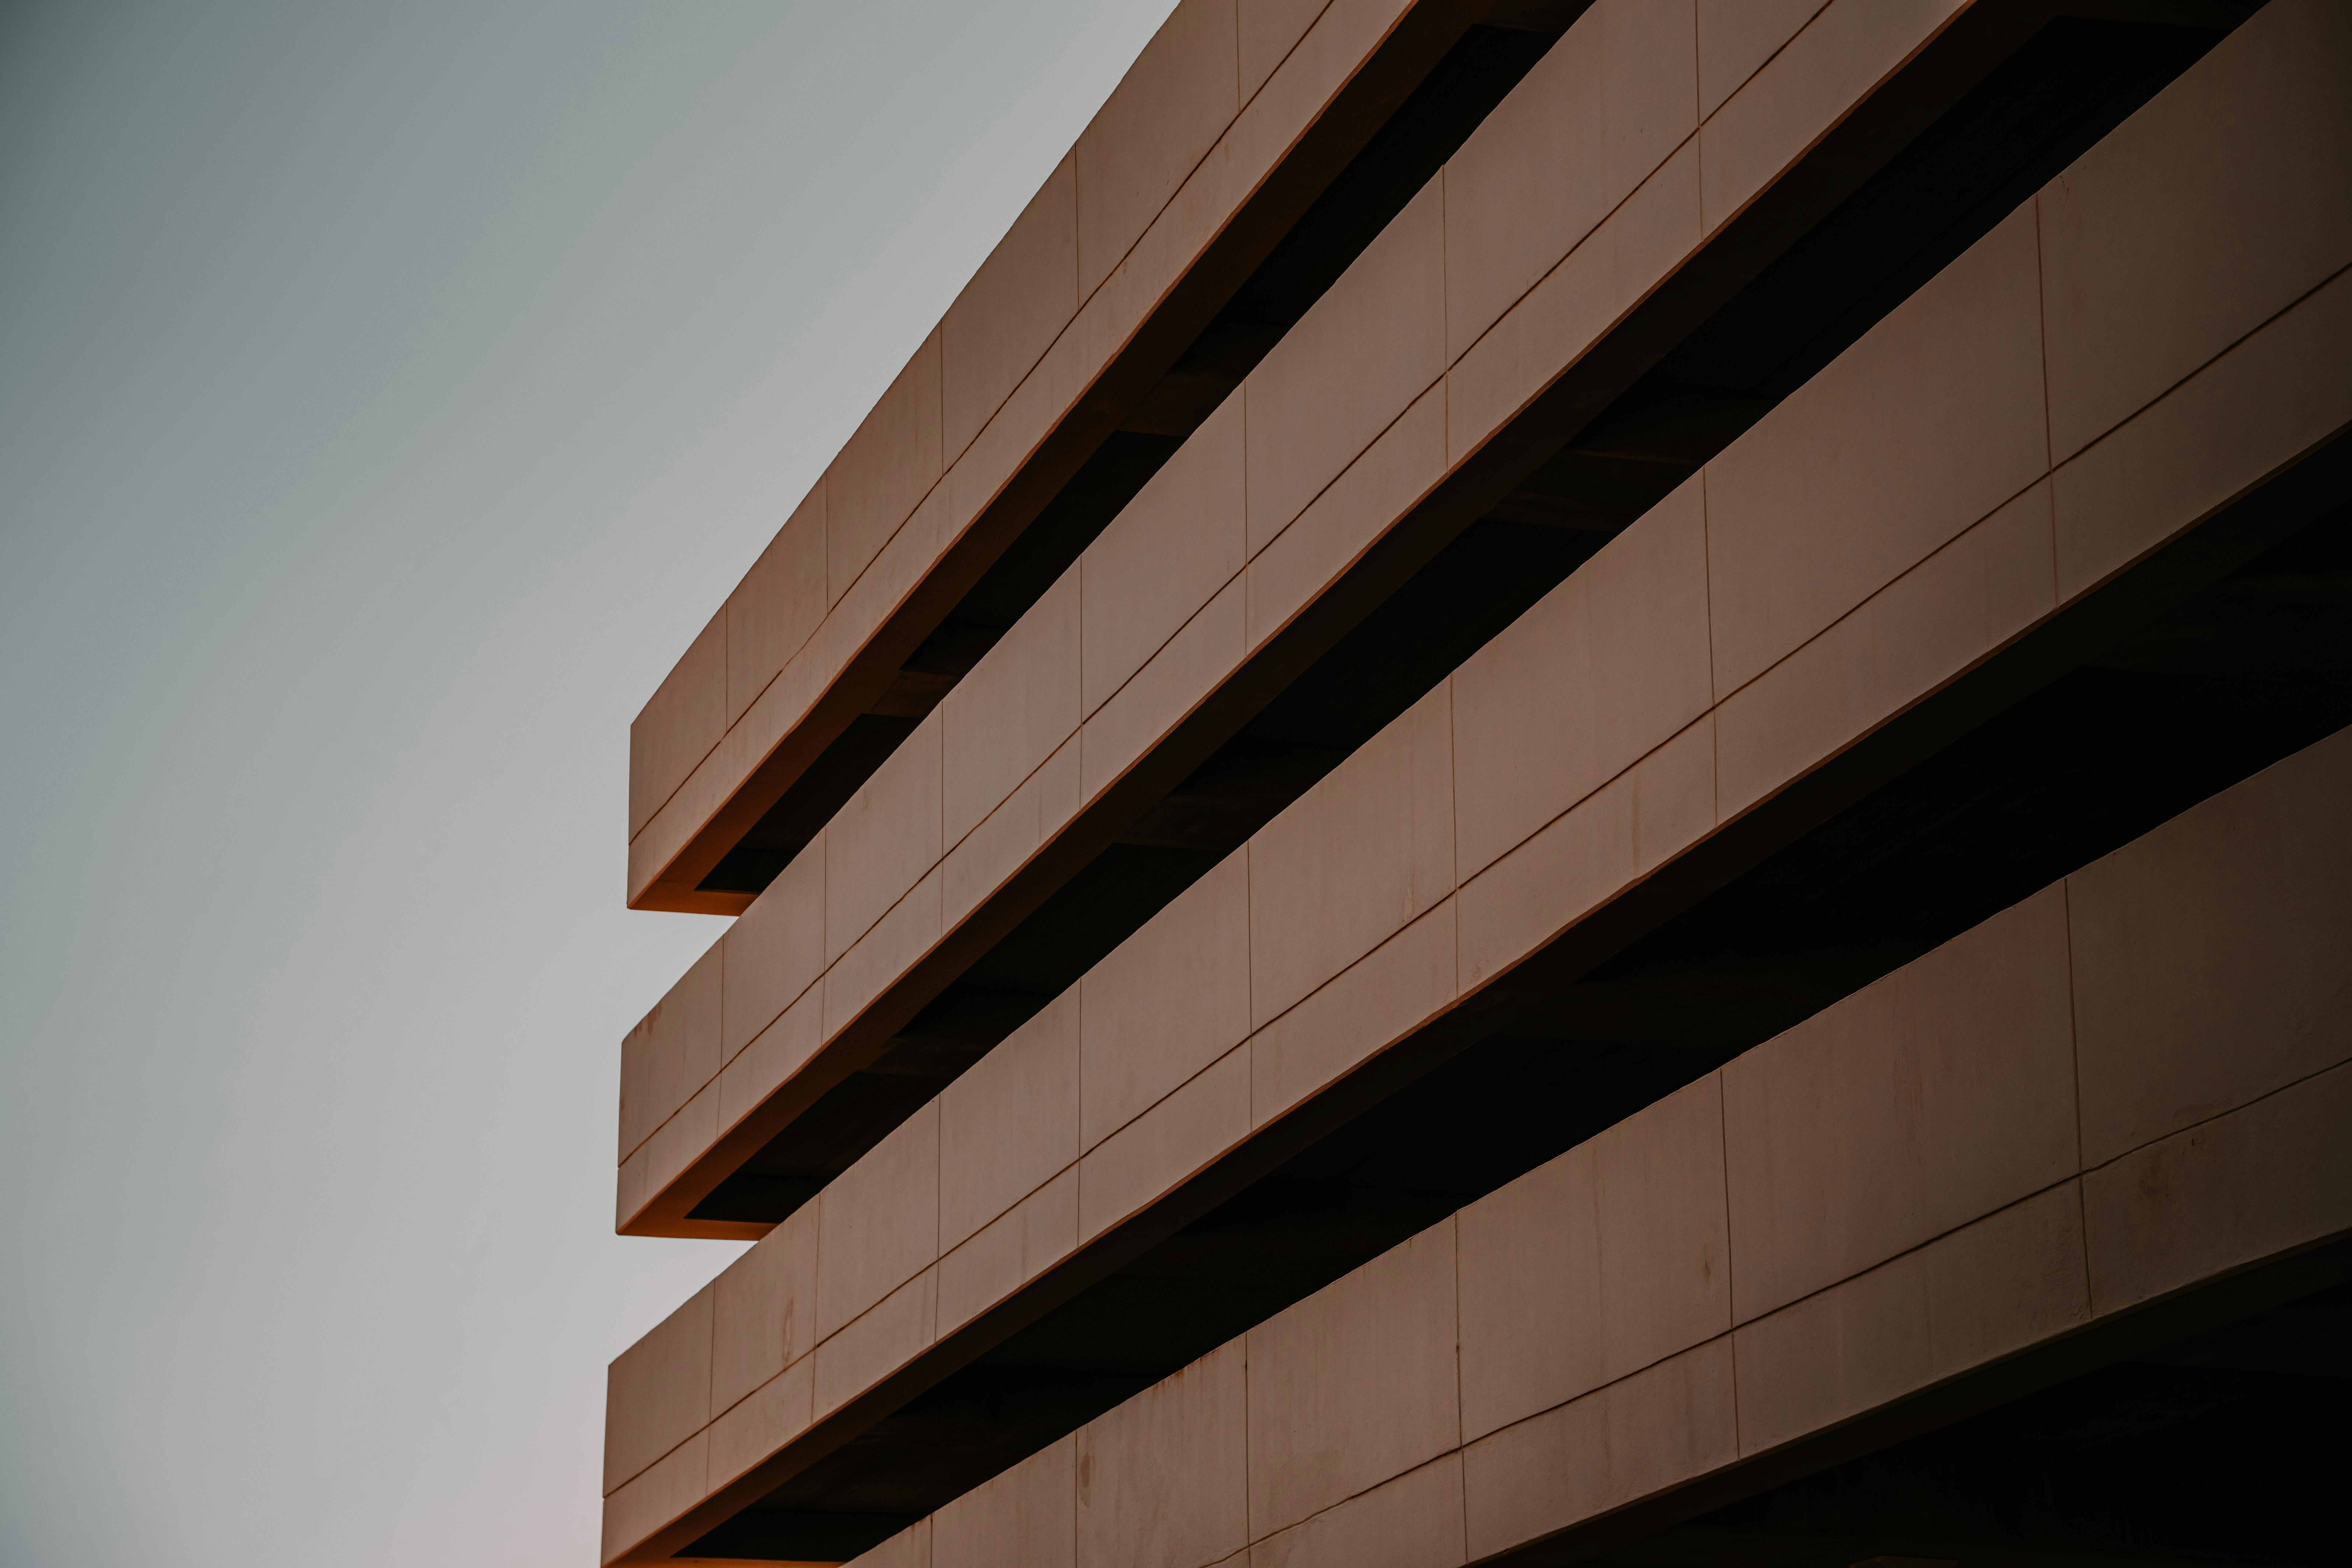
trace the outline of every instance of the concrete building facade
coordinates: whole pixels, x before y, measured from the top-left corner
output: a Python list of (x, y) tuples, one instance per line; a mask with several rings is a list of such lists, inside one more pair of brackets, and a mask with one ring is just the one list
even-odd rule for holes
[(1595, 0), (1595, 4), (1186, 0), (635, 721), (631, 742), (629, 901), (736, 919), (622, 1046), (616, 1226), (757, 1243), (609, 1369), (604, 1559), (992, 1565), (2249, 1562), (2326, 1556), (2352, 1494), (2341, 1411), (2352, 1289), (2352, 12), (2317, 0)]

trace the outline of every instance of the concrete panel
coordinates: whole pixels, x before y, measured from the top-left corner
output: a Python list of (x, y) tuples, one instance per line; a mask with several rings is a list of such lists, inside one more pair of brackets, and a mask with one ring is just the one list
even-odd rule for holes
[(1727, 1335), (1475, 1443), (1464, 1451), (1466, 1531), (1470, 1557), (1479, 1559), (1663, 1490), (1730, 1463), (1738, 1455), (1731, 1346)]
[(1234, 0), (1183, 0), (1146, 47), (1076, 144), (1079, 295), (1090, 294), (1123, 258), (1232, 121), (1240, 105), (1237, 85), (1237, 44)]
[[(954, 845), (1007, 798), (1077, 728), (1079, 721), (1080, 574), (1075, 564), (1056, 581), (939, 704), (942, 773), (940, 844)], [(919, 825), (909, 835), (920, 839)]]
[(1450, 1219), (1410, 1239), (1250, 1331), (1247, 1337), (1251, 1537), (1257, 1541), (1458, 1446), (1454, 1224)]
[(658, 1192), (685, 1170), (718, 1136), (719, 1085), (713, 1082), (698, 1093), (647, 1140), (645, 1149), (647, 1158), (645, 1173), (647, 1192)]
[(1087, 548), (1080, 563), (1089, 597), (1084, 634), (1084, 711), (1090, 714), (1115, 692), (1244, 567), (1245, 548), (1242, 398), (1238, 392), (1221, 405)]
[(2269, 1256), (2352, 1230), (2352, 1067), (2339, 1067), (2128, 1154), (2083, 1177), (2092, 1300), (2097, 1312), (2112, 1312)]
[(1802, 774), (1992, 653), (2055, 608), (2051, 485), (2045, 479), (1960, 535), (1726, 700), (1718, 710), (1720, 808), (1731, 816)]
[(1702, 119), (1711, 115), (1822, 8), (1824, 0), (1696, 0), (1696, 24), (1699, 113)]
[(1444, 167), (1446, 358), (1455, 359), (1633, 191), (1696, 128), (1694, 20), (1689, 8), (1639, 0), (1601, 0), (1584, 13), (1469, 138)]
[(940, 1113), (937, 1100), (929, 1102), (828, 1184), (820, 1197), (815, 1331), (820, 1338), (831, 1334), (936, 1260), (940, 1252)]
[(1082, 1062), (1079, 1128), (1083, 1147), (1091, 1148), (1225, 1053), (1250, 1033), (1250, 949), (1249, 865), (1244, 852), (1228, 857), (1097, 963), (1074, 988), (1080, 999)]
[(928, 1268), (823, 1342), (814, 1352), (814, 1410), (818, 1416), (825, 1415), (926, 1350), (936, 1337), (938, 1268)]
[(721, 1073), (718, 1082), (717, 1127), (721, 1131), (730, 1128), (808, 1063), (823, 1043), (823, 988), (813, 987), (732, 1058)]
[(1108, 304), (1100, 294), (1087, 301), (963, 451), (952, 460), (941, 488), (946, 493), (946, 513), (960, 530), (992, 502), (1070, 409), (1124, 340), (1108, 329)]
[(1465, 1562), (1461, 1456), (1453, 1453), (1333, 1507), (1254, 1546), (1251, 1556), (1252, 1568), (1456, 1568)]
[(1240, 100), (1247, 103), (1328, 5), (1329, 0), (1240, 0), (1237, 9), (1237, 45)]
[(1073, 986), (971, 1066), (940, 1094), (940, 1246), (952, 1248), (1076, 1160), (1079, 1153), (1080, 1010), (1078, 987)]
[(1286, 525), (1445, 370), (1444, 207), (1440, 180), (1433, 180), (1391, 223), (1250, 374), (1245, 385), (1249, 544), (1253, 555)]
[[(838, 604), (943, 473), (940, 415), (940, 338), (934, 328), (826, 470), (828, 603)], [(880, 618), (856, 617), (868, 628)]]
[(1073, 1568), (1076, 1561), (1076, 1436), (1066, 1436), (939, 1510), (933, 1517), (932, 1568)]
[(943, 453), (950, 461), (964, 449), (1072, 318), (1077, 310), (1076, 163), (1074, 154), (1058, 164), (945, 313), (940, 330)]
[(728, 726), (726, 611), (724, 605), (702, 629), (631, 724), (629, 753), (629, 832), (633, 840), (720, 740)]
[(1453, 677), (1457, 852), (1463, 877), (1477, 872), (1704, 713), (1712, 702), (1708, 658), (1706, 536), (1701, 486), (1696, 477), (1680, 487), (1462, 665)]
[(1716, 690), (1725, 698), (2046, 472), (2034, 221), (2030, 205), (2002, 222), (1712, 461), (1705, 469)]
[(934, 563), (950, 535), (944, 488), (934, 489), (890, 539), (866, 570), (833, 607), (809, 641), (752, 703), (741, 718), (629, 847), (630, 897), (638, 897), (787, 732), (797, 725), (862, 647), (878, 624), (895, 611)]
[(2095, 1166), (2352, 1058), (2352, 731), (2345, 731), (2253, 776), (2069, 878), (2068, 896), (2084, 1166)]
[(725, 949), (720, 1034), (722, 1057), (730, 1058), (777, 1018), (820, 976), (824, 964), (824, 836), (820, 834), (806, 845), (727, 931), (720, 944)]
[(1337, 1079), (1444, 1008), (1455, 998), (1455, 903), (1450, 898), (1265, 1027), (1252, 1040), (1252, 1125), (1261, 1126)]
[(940, 1264), (939, 1323), (942, 1334), (956, 1328), (1074, 1251), (1078, 1241), (1078, 1172), (1073, 1168), (1066, 1170), (949, 1252)]
[(1580, 803), (1469, 881), (1460, 891), (1459, 984), (1465, 993), (1501, 972), (1715, 826), (1716, 740), (1713, 720), (1704, 718)]
[(2352, 261), (2352, 13), (2320, 0), (2284, 0), (2268, 5), (2057, 178), (2041, 195), (2052, 443), (2059, 460), (2074, 454)]
[(1465, 1438), (1474, 1438), (1572, 1399), (1730, 1329), (1730, 1297), (1719, 1082), (1711, 1074), (1461, 1212), (1462, 1411)]
[(1074, 816), (1080, 803), (1080, 744), (1075, 736), (1067, 740), (996, 809), (949, 852), (940, 868), (943, 929), (952, 929), (993, 892)]
[(825, 487), (821, 477), (726, 601), (728, 724), (733, 725), (814, 632), (826, 610)]
[(1962, 8), (1962, 0), (1834, 0), (1712, 113), (1701, 132), (1704, 227), (1709, 233), (1747, 204)]
[(1710, 1074), (1644, 1109), (1592, 1140), (1601, 1291), (1597, 1332), (1601, 1378), (1613, 1381), (1731, 1328), (1730, 1261), (1720, 1074)]
[(1424, 392), (1378, 439), (1250, 563), (1247, 579), (1247, 642), (1254, 649), (1314, 599), (1437, 481), (1445, 467), (1445, 403), (1442, 386)]
[(817, 1205), (804, 1205), (746, 1251), (712, 1283), (710, 1409), (723, 1412), (812, 1350), (817, 1262)]
[(1702, 839), (1727, 814), (1720, 809), (1717, 783), (1719, 763), (1717, 719), (1710, 713), (1664, 743), (1633, 767), (1631, 836), (1635, 874), (1644, 877)]
[(828, 1037), (847, 1026), (886, 986), (900, 978), (940, 938), (941, 931), (940, 877), (936, 871), (920, 882), (829, 969), (824, 983), (824, 1029)]
[(1741, 1454), (1759, 1453), (2053, 1336), (2089, 1320), (2080, 1195), (2071, 1180), (1741, 1328), (1736, 1332)]
[(1150, 310), (1363, 66), (1407, 12), (1411, 0), (1352, 0), (1327, 6), (1182, 184), (1090, 303), (1108, 302), (1105, 329), (1117, 341)]
[[(803, 657), (811, 657), (809, 679), (790, 708), (779, 713), (775, 737), (783, 734), (786, 716), (793, 724), (851, 661), (877, 626), (894, 614), (971, 519), (971, 511), (959, 510), (948, 486), (942, 482), (918, 495), (918, 503), (884, 540), (857, 576), (845, 586), (837, 578), (830, 580), (835, 604)], [(835, 563), (840, 560), (839, 540), (845, 500), (838, 475), (846, 447), (828, 481), (828, 532)], [(744, 758), (746, 772), (757, 752)], [(784, 686), (782, 678), (771, 689)]]
[(1080, 1237), (1087, 1240), (1158, 1197), (1238, 1142), (1249, 1131), (1250, 1069), (1246, 1045), (1237, 1047), (1087, 1152), (1080, 1163)]
[(805, 1430), (813, 1416), (814, 1356), (804, 1355), (715, 1418), (709, 1430), (709, 1488), (717, 1489), (769, 1457)]
[(1695, 248), (1700, 237), (1698, 199), (1699, 156), (1696, 142), (1686, 142), (1454, 364), (1446, 375), (1448, 459), (1456, 462), (1475, 449), (1578, 359)]
[(661, 1460), (604, 1500), (602, 1561), (610, 1563), (638, 1542), (700, 1500), (707, 1491), (709, 1436), (698, 1432)]
[(1267, 1022), (1446, 897), (1454, 886), (1450, 688), (1442, 684), (1400, 716), (1255, 835), (1249, 845), (1252, 1021)]
[(828, 964), (839, 957), (938, 862), (941, 855), (941, 714), (937, 710), (910, 733), (831, 819), (825, 829), (826, 889), (825, 949)]
[(1247, 1545), (1246, 1373), (1244, 1344), (1237, 1341), (1227, 1344), (1093, 1421), (1077, 1434), (1077, 1558), (1080, 1568), (1194, 1568), (1217, 1562)]
[(1164, 646), (1116, 695), (1087, 717), (1081, 737), (1081, 793), (1089, 800), (1118, 777), (1187, 714), (1242, 660), (1244, 645), (1244, 586), (1239, 580), (1230, 584)]
[(705, 1287), (610, 1363), (608, 1367), (603, 1489), (608, 1496), (695, 1434), (709, 1421), (714, 1287)]
[(2078, 1163), (2063, 889), (2051, 888), (2004, 911), (1722, 1068), (1737, 1316), (1748, 1321), (2074, 1174)]
[(616, 1231), (643, 1205), (646, 1195), (645, 1178), (650, 1157), (650, 1149), (642, 1147), (620, 1166), (616, 1184), (614, 1221)]
[(1463, 1436), (1470, 1441), (1602, 1384), (1599, 1333), (1602, 1292), (1593, 1146), (1589, 1142), (1568, 1152), (1460, 1211), (1460, 1366)]
[(624, 1039), (620, 1100), (620, 1156), (632, 1152), (717, 1073), (721, 1060), (720, 1014), (724, 942), (714, 942)]
[(2204, 518), (2352, 423), (2352, 274), (2342, 275), (2057, 470), (2054, 500), (2059, 591), (2069, 599)]

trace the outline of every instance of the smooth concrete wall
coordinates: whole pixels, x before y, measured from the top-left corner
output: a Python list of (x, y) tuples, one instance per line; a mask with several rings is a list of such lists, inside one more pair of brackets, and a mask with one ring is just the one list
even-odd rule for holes
[[(689, 1507), (823, 1415), (1510, 965), (1768, 792), (1955, 675), (2097, 580), (2087, 574), (2062, 598), (2056, 576), (2084, 540), (2126, 540), (2116, 564), (2157, 546), (2352, 419), (2352, 287), (2339, 278), (2261, 325), (2053, 475), (2019, 470), (2019, 489), (1972, 521), (1867, 457), (1844, 471), (1822, 456), (1821, 427), (1868, 406), (1876, 443), (1898, 443), (1932, 472), (1998, 471), (2021, 422), (2000, 404), (1977, 416), (1918, 367), (1999, 351), (2038, 330), (2039, 215), (2045, 191), (1728, 452), (1622, 538), (981, 1063), (810, 1206), (880, 1258), (826, 1297), (826, 1339), (709, 1434), (751, 1432), (721, 1461), (668, 1418), (667, 1454), (625, 1516), (650, 1520), (677, 1481), (663, 1466), (696, 1473)], [(1813, 554), (1869, 552), (1894, 579), (1850, 607), (1813, 600), (1816, 631), (1751, 615), (1744, 640), (1714, 632), (1716, 605), (1748, 604), (1712, 546), (1718, 530), (1811, 512), (1844, 531), (1809, 542)], [(2198, 68), (2238, 81), (2240, 105), (2294, 102), (2293, 71), (2334, 69), (2308, 26), (2327, 14), (2273, 10)], [(2232, 190), (2261, 186), (2294, 148), (2247, 136), (2202, 99), (2207, 142), (2242, 160)], [(2109, 149), (2163, 128), (2162, 97), (2052, 188), (2078, 192), (2139, 171)], [(2075, 487), (2068, 470), (2092, 463), (2135, 477), (2122, 514), (2113, 487)], [(800, 1215), (750, 1254), (811, 1243)], [(2174, 318), (2163, 290), (2141, 296), (2151, 332)], [(1889, 534), (1923, 557), (1909, 563), (1880, 548)], [(640, 1420), (615, 1394), (614, 1424)], [(1726, 667), (1746, 681), (1718, 698)], [(1773, 456), (1811, 453), (1809, 471)], [(1791, 759), (1788, 731), (1813, 749)]]
[[(1252, 1033), (1259, 1100), (1285, 1106), (1381, 1044), (1360, 1029), (1406, 1026), (1501, 973), (1553, 933), (2352, 420), (2352, 289), (2328, 281), (2352, 257), (2352, 32), (2328, 8), (2282, 4), (2263, 12), (1897, 310), (1238, 853), (1251, 893), (1246, 1025), (1204, 1027), (1175, 1058), (1201, 1067)], [(1255, 375), (713, 950), (627, 1044), (625, 1082), (659, 1082), (668, 1097), (625, 1118), (617, 1211), (623, 1225), (818, 1052), (1115, 773), (1428, 487), (1462, 361), (1288, 525), (1246, 556), (1243, 469)], [(1416, 202), (1298, 328), (1388, 310), (1427, 269), (1399, 261), (1438, 239)], [(1611, 43), (1620, 12), (1596, 6), (1447, 168), (1495, 161), (1534, 102), (1591, 72), (1575, 51)], [(2188, 345), (2084, 394), (2080, 325)], [(1578, 249), (1480, 340), (1517, 342), (1523, 311), (1548, 319)], [(1127, 946), (1139, 973), (1175, 973), (1176, 927), (1155, 922)], [(2047, 429), (2115, 418), (2101, 438), (2052, 467)], [(1287, 341), (1263, 366), (1318, 395)], [(717, 1009), (684, 1001), (716, 984)]]
[(2199, 806), (1452, 1216), (1108, 1414), (858, 1560), (862, 1568), (1058, 1563), (1076, 1568), (1448, 1568), (1503, 1552), (1761, 1455), (2161, 1297), (2352, 1229), (2352, 1014), (2344, 1005), (2352, 969), (2352, 731), (2341, 733)]
[(1420, 0), (1182, 0), (1088, 127), (632, 725), (628, 894), (634, 903), (818, 699), (1118, 355), (1153, 310)]
[[(967, 917), (1306, 605), (1433, 486), (1730, 217), (1739, 203), (1699, 181), (1712, 138), (1740, 137), (1754, 194), (1933, 33), (1951, 5), (1842, 0), (1773, 37), (1758, 17), (1631, 0), (1601, 0), (1577, 22), (1450, 162), (1084, 554), (749, 911), (724, 943), (760, 1005), (728, 1008), (720, 1059), (748, 1051), (757, 1068), (661, 1111), (682, 1120), (620, 1176), (622, 1224)], [(813, 968), (798, 938), (814, 918), (777, 905), (825, 898), (824, 958)], [(1752, 72), (1701, 122), (1696, 83), (1730, 79)], [(782, 1037), (753, 1044), (774, 1023)]]

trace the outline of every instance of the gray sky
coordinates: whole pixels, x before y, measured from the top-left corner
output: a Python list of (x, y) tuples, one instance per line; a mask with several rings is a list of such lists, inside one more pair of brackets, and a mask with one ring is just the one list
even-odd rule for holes
[(719, 930), (719, 921), (623, 909), (626, 722), (1080, 129), (1169, 7), (1166, 0), (864, 0), (843, 4), (68, 0), (0, 5), (0, 1563), (49, 1565), (594, 1563), (604, 1363), (733, 1257), (736, 1246), (610, 1235), (618, 1037)]

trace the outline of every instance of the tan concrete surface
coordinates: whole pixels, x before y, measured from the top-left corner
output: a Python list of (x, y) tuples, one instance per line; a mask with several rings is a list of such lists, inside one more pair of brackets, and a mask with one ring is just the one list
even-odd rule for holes
[(1076, 987), (1082, 1014), (1077, 1146), (1094, 1147), (1238, 1044), (1250, 1033), (1251, 925), (1249, 860), (1234, 854), (1202, 878), (1088, 973)]
[(1082, 713), (1091, 715), (1243, 568), (1247, 557), (1244, 490), (1242, 398), (1230, 396), (1147, 483), (1081, 557), (1081, 571), (1093, 590), (1085, 621)]
[(1248, 1545), (1246, 1449), (1247, 1404), (1244, 1346), (1237, 1342), (1210, 1354), (1085, 1426), (1076, 1436), (1078, 1559), (1082, 1568), (1182, 1568), (1218, 1561)]
[(1444, 179), (1445, 332), (1448, 363), (1460, 355), (1696, 129), (1694, 16), (1689, 8), (1635, 0), (1600, 0), (1448, 162)]
[[(2214, 58), (2093, 149), (2046, 188), (2039, 202), (2047, 294), (2051, 439), (2061, 461), (2123, 421), (2338, 270), (2352, 245), (2352, 101), (2342, 89), (2352, 70), (2352, 13), (2323, 0), (2281, 0), (2254, 16)], [(2252, 233), (2274, 237), (2262, 244), (2244, 243)]]
[(2352, 994), (2345, 986), (2343, 954), (2352, 951), (2352, 734), (2341, 733), (2310, 749), (2299, 769), (2272, 772), (2078, 871), (2068, 881), (2068, 922), (2076, 990), (2075, 1033), (2085, 1163), (2095, 1164), (2198, 1124), (2352, 1057)]
[(935, 860), (946, 846), (958, 843), (1037, 769), (1076, 728), (1080, 716), (1080, 572), (1074, 565), (939, 705), (943, 775), (940, 838), (924, 847)]
[(932, 1519), (931, 1568), (1074, 1568), (1076, 1555), (1076, 1438), (1072, 1436), (1059, 1440), (940, 1510)]
[(1443, 373), (1445, 363), (1445, 237), (1442, 172), (1395, 218), (1254, 370), (1244, 384), (1247, 510), (1252, 553), (1287, 523)]
[(709, 1393), (714, 1287), (706, 1287), (609, 1365), (604, 1474), (608, 1495), (704, 1426), (710, 1418)]
[(941, 409), (943, 450), (960, 454), (1045, 352), (1078, 309), (1076, 158), (1076, 153), (1063, 159), (941, 319)]
[(1699, 114), (1707, 118), (1823, 8), (1826, 0), (1696, 0), (1696, 19)]
[(829, 1184), (820, 1197), (817, 1246), (825, 1265), (818, 1279), (815, 1317), (818, 1337), (829, 1335), (936, 1260), (939, 1255), (939, 1105), (935, 1100), (922, 1108)]
[(1835, 0), (1811, 19), (1710, 116), (1700, 132), (1703, 149), (1702, 226), (1710, 232), (1738, 212), (1874, 85), (1895, 68), (1963, 6), (1963, 0), (1878, 0), (1871, 5)]
[(940, 1245), (951, 1249), (1076, 1160), (1080, 1152), (1080, 997), (1075, 987), (1024, 1025), (943, 1091), (940, 1102)]

